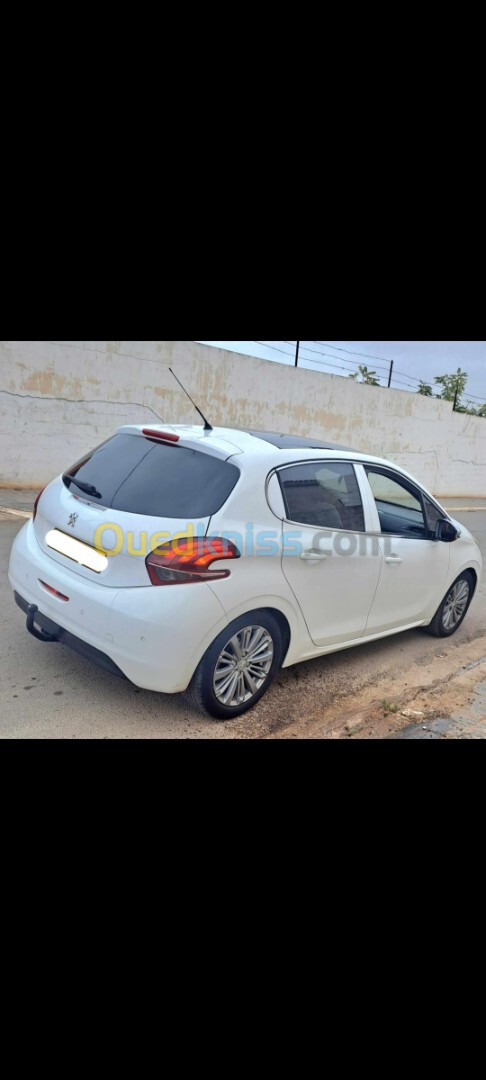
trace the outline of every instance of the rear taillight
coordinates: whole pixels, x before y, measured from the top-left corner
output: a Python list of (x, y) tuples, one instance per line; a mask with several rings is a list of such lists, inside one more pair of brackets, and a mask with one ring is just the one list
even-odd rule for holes
[(37, 511), (38, 504), (42, 494), (45, 489), (45, 486), (38, 494), (35, 500), (34, 504), (33, 515), (33, 519), (35, 519)]
[(161, 545), (148, 555), (145, 562), (152, 585), (171, 585), (213, 580), (229, 577), (230, 571), (226, 568), (211, 569), (212, 565), (219, 560), (237, 559), (241, 554), (232, 542), (223, 538), (197, 538), (185, 537)]
[(57, 590), (40, 579), (38, 579), (41, 586), (46, 590), (52, 595), (58, 598), (63, 601), (67, 602), (69, 599), (69, 597)]

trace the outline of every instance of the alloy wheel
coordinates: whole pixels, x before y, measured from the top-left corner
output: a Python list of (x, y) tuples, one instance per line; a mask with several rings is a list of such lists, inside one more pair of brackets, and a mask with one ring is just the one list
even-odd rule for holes
[(267, 629), (256, 624), (241, 629), (226, 643), (219, 656), (215, 666), (213, 681), (214, 694), (220, 703), (226, 706), (238, 706), (248, 701), (258, 692), (265, 681), (271, 669), (274, 653), (273, 639)]
[(468, 582), (463, 578), (454, 584), (445, 601), (442, 617), (442, 624), (445, 630), (451, 630), (459, 623), (464, 613), (468, 603), (470, 590)]

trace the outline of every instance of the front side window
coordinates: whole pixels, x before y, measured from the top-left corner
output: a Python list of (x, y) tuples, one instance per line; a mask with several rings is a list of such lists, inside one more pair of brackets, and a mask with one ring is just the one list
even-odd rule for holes
[(306, 464), (301, 464), (282, 469), (278, 474), (288, 520), (322, 528), (364, 532), (365, 528), (362, 502), (354, 468), (352, 463), (313, 462)]
[(382, 533), (403, 536), (413, 538), (428, 538), (429, 533), (424, 516), (422, 502), (417, 491), (412, 485), (393, 477), (384, 470), (365, 467), (368, 479), (375, 501)]
[(445, 513), (442, 511), (425, 496), (424, 497), (424, 504), (428, 527), (431, 537), (435, 537), (436, 533), (437, 524), (445, 519)]

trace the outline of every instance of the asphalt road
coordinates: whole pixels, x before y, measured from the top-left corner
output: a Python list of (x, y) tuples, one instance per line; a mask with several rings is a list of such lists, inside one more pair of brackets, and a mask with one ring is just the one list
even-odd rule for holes
[[(237, 720), (220, 724), (200, 716), (188, 707), (181, 695), (164, 695), (138, 689), (129, 683), (111, 676), (61, 645), (48, 645), (37, 641), (25, 630), (25, 618), (14, 602), (7, 577), (8, 558), (13, 538), (24, 522), (0, 513), (0, 600), (3, 630), (0, 642), (0, 738), (104, 738), (241, 739), (262, 738), (276, 734), (288, 724), (314, 714), (339, 698), (354, 694), (384, 676), (393, 680), (394, 673), (427, 665), (447, 649), (454, 661), (454, 650), (486, 634), (486, 573), (464, 624), (447, 643), (416, 630), (314, 660), (282, 671), (268, 693), (254, 709)], [(486, 564), (486, 512), (454, 514), (478, 538)]]

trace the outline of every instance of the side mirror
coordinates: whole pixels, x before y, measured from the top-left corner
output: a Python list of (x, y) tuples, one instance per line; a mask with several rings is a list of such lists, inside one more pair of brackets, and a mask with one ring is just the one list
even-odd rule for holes
[(450, 543), (456, 540), (460, 536), (460, 532), (450, 521), (443, 519), (437, 523), (435, 537), (439, 541)]

